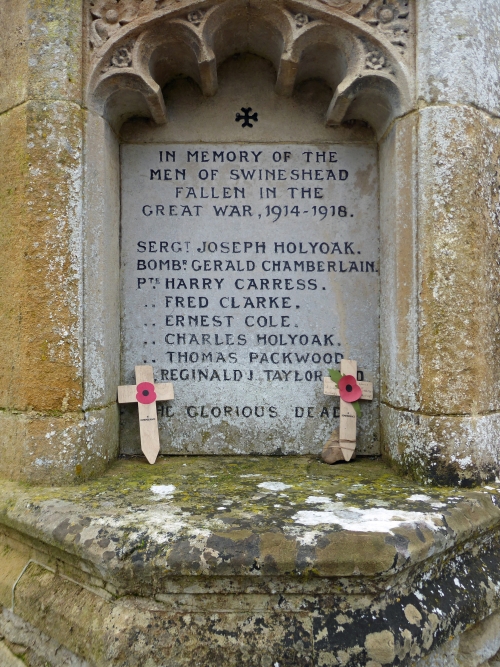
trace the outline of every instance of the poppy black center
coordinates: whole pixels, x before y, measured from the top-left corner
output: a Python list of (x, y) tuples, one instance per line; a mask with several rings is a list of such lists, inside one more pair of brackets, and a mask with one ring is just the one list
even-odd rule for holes
[(148, 396), (150, 392), (148, 392), (150, 391), (146, 389), (142, 391), (143, 396)]
[(347, 386), (346, 384), (346, 390), (347, 392), (351, 392), (353, 388), (352, 385), (348, 384)]

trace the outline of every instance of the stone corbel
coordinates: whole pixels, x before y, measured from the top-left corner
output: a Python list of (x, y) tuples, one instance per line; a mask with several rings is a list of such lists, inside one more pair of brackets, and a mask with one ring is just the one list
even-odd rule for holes
[[(367, 121), (380, 134), (385, 130), (391, 119), (405, 112), (410, 103), (410, 95), (406, 78), (393, 54), (383, 45), (368, 42), (363, 38), (358, 39), (355, 56), (351, 58), (348, 71), (335, 90), (326, 115), (326, 125), (336, 126), (347, 120), (356, 119)], [(362, 100), (370, 98), (370, 103), (363, 105)]]
[(161, 89), (159, 85), (139, 63), (138, 51), (140, 43), (132, 43), (117, 45), (102, 64), (100, 71), (94, 74), (92, 100), (94, 109), (101, 115), (106, 115), (106, 108), (109, 101), (115, 94), (124, 92), (137, 93), (141, 95), (146, 103), (152, 118), (158, 125), (166, 122), (166, 111)]

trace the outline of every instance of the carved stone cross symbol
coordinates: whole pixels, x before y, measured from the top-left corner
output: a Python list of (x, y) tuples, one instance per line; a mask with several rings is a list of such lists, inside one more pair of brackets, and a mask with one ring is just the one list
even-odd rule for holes
[[(342, 452), (345, 461), (349, 461), (354, 453), (356, 445), (356, 425), (357, 417), (356, 412), (351, 402), (344, 401), (341, 397), (340, 404), (340, 422), (338, 444)], [(357, 381), (357, 362), (352, 360), (341, 359), (340, 371), (343, 376), (352, 376), (361, 390), (361, 394), (360, 398), (363, 400), (373, 400), (373, 387), (372, 383), (368, 382)], [(328, 377), (324, 377), (324, 395), (341, 396), (340, 388)], [(355, 388), (348, 384), (345, 388), (347, 392), (351, 391)]]
[(172, 400), (174, 396), (174, 391), (172, 383), (154, 385), (153, 367), (147, 365), (135, 367), (136, 385), (118, 386), (118, 403), (138, 403), (141, 446), (142, 450), (150, 464), (154, 464), (160, 450), (156, 401)]
[(258, 122), (258, 114), (259, 113), (255, 112), (251, 115), (252, 107), (244, 108), (242, 106), (241, 111), (244, 113), (237, 112), (235, 118), (236, 122), (244, 121), (241, 127), (248, 127), (252, 128), (253, 124), (250, 121)]

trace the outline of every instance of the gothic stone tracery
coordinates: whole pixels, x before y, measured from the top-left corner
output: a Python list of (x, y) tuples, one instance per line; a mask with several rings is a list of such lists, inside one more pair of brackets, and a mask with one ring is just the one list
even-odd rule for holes
[(129, 114), (145, 113), (158, 123), (167, 122), (162, 89), (177, 74), (193, 77), (207, 97), (216, 93), (217, 87), (217, 66), (230, 55), (243, 51), (251, 51), (272, 61), (277, 70), (276, 92), (289, 97), (306, 69), (305, 62), (321, 62), (321, 70), (313, 73), (330, 85), (334, 94), (326, 116), (326, 124), (335, 125), (351, 118), (360, 118), (370, 123), (380, 134), (392, 118), (404, 112), (410, 105), (412, 46), (411, 13), (410, 0), (292, 0), (285, 4), (270, 0), (221, 0), (194, 3), (184, 0), (89, 0), (89, 23), (90, 61), (88, 91), (89, 104), (104, 115), (108, 115), (108, 102), (125, 89), (144, 102), (129, 101)]

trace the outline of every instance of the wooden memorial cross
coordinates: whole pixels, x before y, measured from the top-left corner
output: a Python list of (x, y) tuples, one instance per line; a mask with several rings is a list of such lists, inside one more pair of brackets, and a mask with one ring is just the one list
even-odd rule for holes
[(136, 385), (118, 386), (118, 403), (138, 403), (141, 446), (142, 450), (150, 464), (154, 464), (160, 450), (156, 401), (172, 400), (174, 396), (173, 384), (154, 384), (153, 367), (146, 365), (135, 367)]
[[(342, 452), (345, 461), (349, 461), (354, 453), (356, 445), (356, 412), (351, 402), (347, 402), (341, 399), (340, 404), (339, 446)], [(360, 398), (363, 400), (373, 400), (373, 385), (369, 382), (357, 381), (357, 362), (352, 360), (341, 359), (340, 371), (343, 376), (352, 376), (356, 381), (362, 392)], [(339, 396), (341, 395), (339, 388), (331, 378), (325, 376), (324, 381), (324, 395)], [(347, 392), (352, 391), (353, 387), (348, 384), (345, 388)]]

